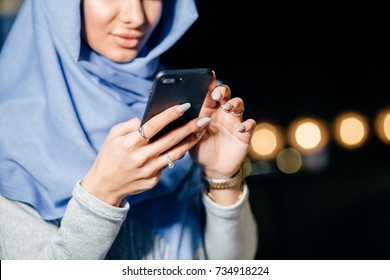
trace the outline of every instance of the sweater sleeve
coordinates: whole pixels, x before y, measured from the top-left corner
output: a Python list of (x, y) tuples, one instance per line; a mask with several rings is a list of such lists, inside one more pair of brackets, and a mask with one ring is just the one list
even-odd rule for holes
[(205, 246), (206, 253), (208, 259), (225, 259), (229, 260), (240, 259), (254, 259), (256, 253), (258, 240), (257, 229), (257, 225), (250, 207), (249, 200), (249, 190), (246, 184), (244, 184), (243, 193), (240, 199), (234, 204), (230, 206), (221, 206), (212, 201), (207, 195), (202, 196), (206, 211)]
[(103, 259), (110, 248), (117, 235), (122, 224), (125, 219), (130, 207), (126, 201), (121, 207), (113, 207), (98, 199), (86, 191), (77, 183), (70, 200), (63, 218), (59, 227), (54, 223), (42, 219), (34, 208), (26, 204), (8, 199), (0, 195), (0, 259)]

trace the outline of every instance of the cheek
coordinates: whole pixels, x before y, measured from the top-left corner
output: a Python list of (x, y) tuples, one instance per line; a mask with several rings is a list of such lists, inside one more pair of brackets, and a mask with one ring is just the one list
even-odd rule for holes
[(162, 11), (162, 7), (161, 2), (156, 1), (156, 2), (151, 1), (152, 3), (153, 4), (148, 7), (145, 7), (145, 12), (147, 20), (150, 25), (151, 29), (154, 29), (158, 23), (161, 17)]
[(91, 1), (85, 1), (84, 10), (85, 30), (88, 38), (100, 37), (98, 35), (104, 32), (107, 28), (112, 20), (115, 16), (115, 11), (112, 9), (107, 9), (107, 7), (103, 5), (99, 5), (97, 0), (92, 6)]

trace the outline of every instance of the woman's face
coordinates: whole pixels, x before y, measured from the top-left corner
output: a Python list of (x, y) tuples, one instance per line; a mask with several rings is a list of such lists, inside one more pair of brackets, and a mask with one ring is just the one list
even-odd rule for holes
[(84, 0), (83, 6), (84, 12), (85, 35), (88, 45), (95, 51), (111, 60), (118, 62), (128, 62), (134, 59), (145, 44), (160, 19), (162, 8), (162, 0)]

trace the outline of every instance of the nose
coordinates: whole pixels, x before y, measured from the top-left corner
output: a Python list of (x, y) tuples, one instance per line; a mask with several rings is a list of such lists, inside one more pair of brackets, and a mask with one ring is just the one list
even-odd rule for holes
[(140, 26), (144, 23), (145, 19), (144, 8), (143, 10), (142, 0), (122, 0), (122, 4), (120, 14), (120, 19), (121, 21), (134, 27), (136, 26)]

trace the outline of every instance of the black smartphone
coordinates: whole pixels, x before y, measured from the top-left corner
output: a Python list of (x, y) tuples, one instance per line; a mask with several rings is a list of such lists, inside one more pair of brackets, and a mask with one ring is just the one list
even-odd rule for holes
[(212, 70), (208, 68), (193, 68), (191, 69), (175, 69), (163, 70), (157, 73), (154, 79), (151, 91), (147, 105), (145, 109), (141, 124), (142, 125), (154, 116), (160, 113), (171, 106), (183, 104), (189, 102), (192, 106), (180, 117), (169, 124), (153, 137), (149, 140), (152, 142), (174, 128), (179, 126), (199, 116), (201, 108), (206, 96), (213, 74)]

